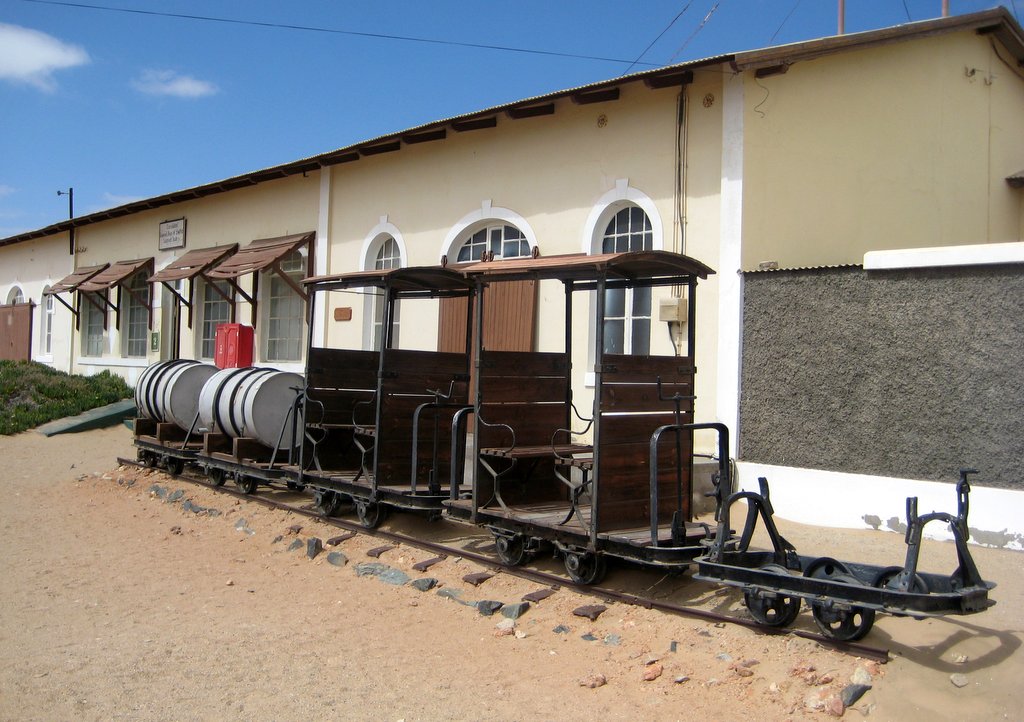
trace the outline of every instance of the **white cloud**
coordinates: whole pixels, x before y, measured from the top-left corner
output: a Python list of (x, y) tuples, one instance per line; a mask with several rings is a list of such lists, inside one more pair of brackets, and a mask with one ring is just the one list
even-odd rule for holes
[(0, 79), (27, 84), (46, 92), (51, 92), (56, 89), (56, 82), (52, 76), (58, 70), (75, 67), (91, 62), (87, 52), (81, 47), (65, 43), (45, 33), (14, 25), (0, 23)]
[(4, 184), (0, 184), (0, 197), (4, 197), (11, 194), (15, 193), (17, 189), (11, 186)]
[(220, 90), (215, 84), (186, 75), (182, 75), (170, 70), (144, 70), (139, 78), (131, 82), (136, 90), (150, 95), (169, 96), (183, 98), (198, 98), (216, 94)]

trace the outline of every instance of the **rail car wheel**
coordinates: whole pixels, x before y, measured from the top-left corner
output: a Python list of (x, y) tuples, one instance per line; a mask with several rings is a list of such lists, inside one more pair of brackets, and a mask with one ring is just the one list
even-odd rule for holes
[(520, 534), (515, 534), (510, 536), (495, 534), (495, 542), (497, 554), (501, 561), (505, 564), (511, 566), (520, 566), (530, 558), (530, 554), (527, 550), (527, 538)]
[(165, 469), (170, 475), (177, 476), (182, 473), (184, 465), (182, 460), (172, 457), (167, 457), (164, 462)]
[(226, 473), (223, 469), (215, 467), (209, 467), (207, 471), (208, 477), (213, 485), (217, 487), (223, 486), (227, 477)]
[(583, 585), (591, 585), (600, 583), (604, 578), (607, 570), (606, 563), (603, 556), (588, 552), (573, 552), (569, 551), (564, 553), (564, 565), (570, 577), (575, 583)]
[(356, 501), (356, 511), (359, 521), (364, 527), (372, 529), (377, 527), (383, 522), (387, 515), (387, 509), (386, 505), (374, 502), (366, 501)]
[(341, 495), (336, 492), (329, 490), (322, 490), (318, 489), (315, 493), (314, 500), (315, 506), (319, 513), (326, 517), (330, 517), (336, 515), (341, 505), (342, 500)]
[(803, 573), (803, 577), (810, 577), (820, 579), (831, 579), (841, 574), (844, 575), (852, 576), (850, 569), (842, 562), (829, 557), (822, 557), (816, 559), (809, 564)]
[(157, 463), (157, 458), (150, 452), (140, 450), (137, 455), (138, 461), (146, 467), (151, 468), (155, 467)]
[[(898, 577), (903, 572), (903, 568), (898, 566), (883, 568), (878, 574), (873, 582), (872, 587), (897, 590)], [(930, 591), (926, 581), (919, 574), (915, 574), (908, 591), (912, 593), (921, 594), (928, 594)]]
[(235, 483), (239, 491), (244, 494), (247, 495), (253, 494), (256, 490), (259, 483), (257, 478), (240, 473), (236, 474)]
[[(862, 639), (872, 628), (875, 617), (875, 610), (854, 605), (838, 604), (831, 601), (811, 603), (813, 617), (818, 627), (825, 636), (839, 641), (850, 642)], [(861, 585), (860, 581), (851, 575), (840, 573), (830, 577), (831, 580), (853, 585)]]
[[(898, 578), (903, 571), (903, 567), (895, 566), (882, 569), (876, 576), (872, 584), (875, 588), (894, 590), (898, 590)], [(908, 591), (915, 594), (928, 594), (930, 590), (926, 581), (922, 576), (916, 573), (911, 581)], [(924, 617), (910, 613), (905, 613), (897, 611), (889, 612), (894, 616), (910, 616), (916, 619), (923, 619)]]
[[(758, 624), (770, 627), (787, 627), (795, 620), (799, 613), (801, 604), (800, 598), (756, 589), (744, 589), (744, 601), (751, 615)], [(788, 570), (780, 564), (768, 564), (759, 568), (763, 570), (788, 575)]]

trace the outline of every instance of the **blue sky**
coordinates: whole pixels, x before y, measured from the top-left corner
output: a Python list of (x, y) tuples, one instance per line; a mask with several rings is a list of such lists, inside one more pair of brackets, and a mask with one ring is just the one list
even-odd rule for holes
[[(826, 36), (837, 32), (837, 0), (517, 0), (506, 2), (277, 0), (0, 0), (0, 239), (66, 219), (68, 202), (55, 191), (74, 186), (76, 216), (305, 157), (427, 122), (553, 91), (670, 63)], [(853, 32), (940, 16), (941, 0), (847, 0), (846, 31)], [(1003, 4), (1021, 21), (1024, 0), (951, 0), (952, 14), (972, 12)], [(245, 21), (262, 25), (160, 16), (153, 12)], [(546, 53), (516, 52), (450, 43), (498, 46)], [(272, 25), (302, 26), (343, 32), (290, 29)], [(439, 41), (420, 42), (390, 36)]]

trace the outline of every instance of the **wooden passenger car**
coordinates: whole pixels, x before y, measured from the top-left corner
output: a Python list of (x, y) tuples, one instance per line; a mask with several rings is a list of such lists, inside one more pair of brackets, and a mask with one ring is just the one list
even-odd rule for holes
[(379, 292), (384, 308), (377, 351), (313, 347), (310, 340), (302, 407), (306, 440), (297, 471), (299, 482), (313, 488), (321, 511), (334, 514), (341, 502), (351, 498), (362, 524), (372, 527), (381, 522), (389, 507), (440, 512), (442, 501), (460, 489), (450, 490), (450, 433), (452, 416), (468, 403), (469, 345), (461, 352), (441, 352), (396, 348), (392, 331), (397, 305), (417, 300), (471, 296), (472, 284), (461, 274), (439, 267), (366, 271), (307, 279), (313, 309), (317, 296), (329, 291)]
[[(698, 555), (709, 530), (691, 519), (694, 377), (694, 303), (697, 281), (714, 271), (694, 259), (661, 250), (600, 255), (579, 255), (480, 262), (459, 268), (476, 286), (474, 430), (475, 457), (471, 498), (452, 497), (447, 504), (452, 515), (491, 528), (500, 554), (507, 563), (520, 564), (543, 542), (556, 545), (571, 576), (580, 583), (595, 583), (603, 575), (605, 555), (655, 564), (677, 564)], [(604, 351), (605, 293), (627, 288), (685, 286), (688, 296), (687, 346), (672, 356), (611, 354)], [(529, 279), (561, 281), (565, 293), (564, 346), (560, 351), (531, 352), (494, 351), (486, 347), (480, 323), (490, 296), (501, 284)], [(594, 400), (588, 419), (577, 419), (572, 395), (573, 341), (573, 294), (589, 294), (596, 314), (589, 354), (593, 360)], [(725, 441), (726, 429), (715, 423), (714, 427)], [(727, 475), (727, 457), (720, 466)]]

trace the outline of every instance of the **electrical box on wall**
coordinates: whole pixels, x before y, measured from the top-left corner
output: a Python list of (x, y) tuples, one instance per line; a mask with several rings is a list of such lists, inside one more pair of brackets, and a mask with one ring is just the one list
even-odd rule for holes
[(252, 366), (253, 360), (254, 334), (253, 327), (235, 323), (219, 324), (216, 329), (214, 362), (218, 368), (243, 368)]
[(160, 331), (152, 331), (150, 334), (150, 352), (158, 352), (160, 349)]
[(660, 300), (659, 305), (658, 319), (660, 322), (675, 323), (685, 323), (687, 320), (687, 302), (686, 298), (680, 298), (673, 297)]

